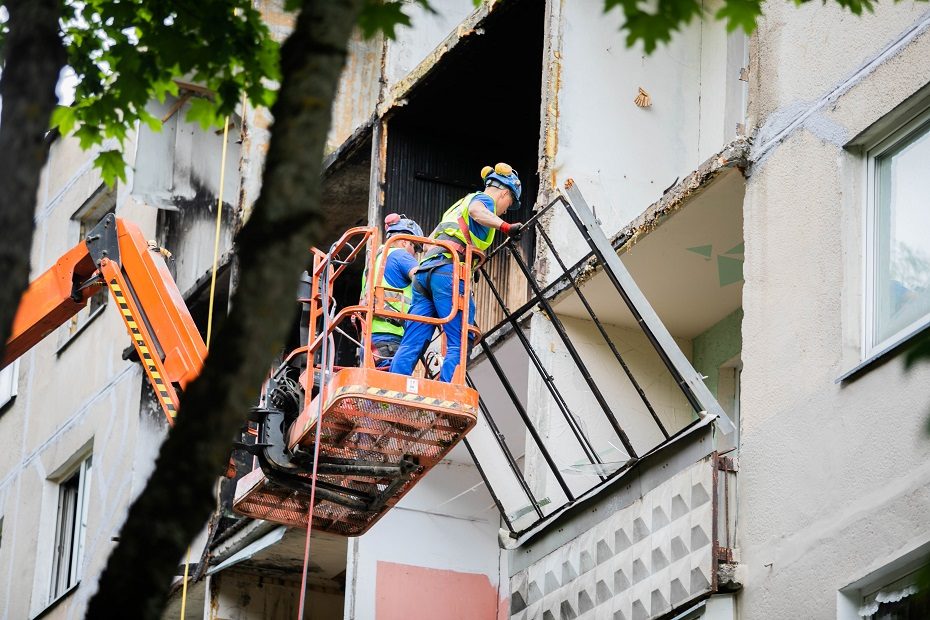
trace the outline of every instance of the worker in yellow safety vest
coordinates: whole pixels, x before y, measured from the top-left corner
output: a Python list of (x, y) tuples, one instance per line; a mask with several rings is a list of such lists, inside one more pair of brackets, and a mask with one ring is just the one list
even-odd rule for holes
[[(375, 262), (375, 273), (379, 272), (383, 260), (384, 268), (380, 284), (384, 289), (384, 309), (405, 313), (409, 310), (412, 299), (412, 278), (419, 265), (416, 256), (420, 248), (415, 245), (413, 241), (403, 240), (391, 245), (385, 257), (383, 244), (377, 251)], [(371, 323), (372, 335), (372, 353), (376, 368), (384, 370), (388, 369), (401, 341), (404, 331), (403, 321), (390, 317), (374, 317)], [(424, 232), (417, 223), (405, 215), (391, 214), (385, 218), (387, 239), (399, 234), (406, 234), (422, 237)], [(362, 277), (362, 301), (368, 294), (368, 276), (367, 267)]]
[[(466, 246), (470, 245), (481, 251), (487, 251), (493, 242), (496, 229), (509, 236), (518, 236), (523, 224), (506, 222), (501, 218), (510, 208), (519, 209), (522, 186), (517, 173), (509, 164), (499, 163), (493, 168), (486, 165), (481, 174), (485, 190), (468, 194), (450, 207), (444, 214), (439, 224), (431, 234), (431, 238), (451, 242), (459, 247), (459, 256), (463, 259)], [(441, 246), (433, 246), (421, 260), (414, 279), (410, 314), (429, 317), (444, 317), (450, 314), (453, 304), (453, 261), (450, 252)], [(390, 367), (391, 372), (410, 375), (429, 344), (434, 330), (432, 325), (414, 321), (408, 321), (398, 350)], [(462, 339), (461, 310), (458, 316), (443, 326), (446, 338), (446, 355), (440, 371), (440, 381), (450, 382), (459, 361)], [(469, 323), (474, 324), (475, 305), (473, 295), (469, 302)], [(460, 294), (464, 293), (464, 282), (460, 281)]]

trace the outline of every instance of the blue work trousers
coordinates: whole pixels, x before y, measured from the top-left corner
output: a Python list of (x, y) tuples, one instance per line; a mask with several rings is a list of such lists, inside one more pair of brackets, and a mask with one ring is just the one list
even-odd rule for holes
[[(419, 286), (414, 286), (412, 302), (409, 313), (414, 315), (437, 318), (447, 317), (452, 309), (453, 266), (449, 264), (435, 268), (430, 272), (418, 272), (415, 279)], [(391, 372), (410, 375), (428, 346), (434, 331), (434, 326), (416, 321), (408, 320), (405, 324), (405, 330), (399, 350), (395, 354), (391, 368)], [(450, 382), (458, 365), (462, 343), (462, 314), (460, 310), (453, 320), (442, 326), (446, 337), (446, 355), (440, 371), (440, 381)], [(474, 325), (475, 306), (473, 296), (469, 301), (469, 323)], [(464, 294), (464, 281), (460, 281), (460, 294)], [(420, 287), (429, 290), (430, 296), (421, 293)]]
[(388, 347), (393, 348), (400, 344), (401, 336), (395, 334), (375, 333), (372, 336), (372, 351), (374, 363), (376, 369), (386, 371), (390, 368), (393, 358)]

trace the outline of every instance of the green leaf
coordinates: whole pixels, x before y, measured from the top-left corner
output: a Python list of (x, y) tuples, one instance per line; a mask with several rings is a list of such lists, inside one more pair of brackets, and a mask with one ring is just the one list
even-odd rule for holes
[(162, 120), (149, 113), (145, 108), (141, 108), (138, 113), (140, 120), (146, 124), (152, 132), (160, 132), (164, 126)]
[(217, 105), (212, 101), (199, 97), (190, 98), (189, 105), (189, 110), (186, 117), (187, 122), (195, 122), (199, 124), (202, 129), (206, 130), (212, 127), (218, 127), (222, 126), (222, 118), (218, 111)]
[(57, 128), (61, 135), (66, 136), (72, 132), (77, 122), (77, 117), (75, 108), (68, 106), (57, 106), (53, 112), (51, 118), (51, 128)]
[(102, 177), (105, 183), (111, 188), (114, 186), (117, 179), (124, 181), (126, 180), (126, 166), (123, 160), (121, 152), (117, 150), (107, 150), (99, 152), (95, 160), (94, 164), (101, 172)]
[(371, 38), (379, 32), (383, 32), (389, 39), (396, 39), (395, 29), (397, 25), (411, 26), (411, 19), (403, 10), (403, 2), (395, 0), (366, 0), (364, 4), (358, 19), (358, 24), (365, 38)]
[(102, 140), (100, 128), (92, 124), (84, 123), (74, 132), (74, 136), (78, 138), (81, 149), (86, 150), (97, 144), (100, 144)]
[(762, 15), (762, 4), (761, 0), (726, 0), (724, 5), (716, 12), (715, 17), (721, 20), (726, 20), (727, 24), (727, 30), (731, 32), (740, 27), (748, 35), (752, 33), (756, 27), (758, 18)]
[(152, 84), (152, 90), (154, 95), (160, 103), (163, 103), (167, 95), (169, 95), (176, 97), (179, 95), (179, 88), (174, 79), (170, 78), (155, 80)]

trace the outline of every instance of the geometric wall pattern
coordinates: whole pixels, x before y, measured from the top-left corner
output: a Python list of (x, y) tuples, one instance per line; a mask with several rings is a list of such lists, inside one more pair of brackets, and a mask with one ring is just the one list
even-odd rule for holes
[(658, 617), (711, 590), (712, 552), (712, 458), (707, 458), (682, 471), (641, 498), (513, 576), (511, 580), (511, 620), (646, 620)]

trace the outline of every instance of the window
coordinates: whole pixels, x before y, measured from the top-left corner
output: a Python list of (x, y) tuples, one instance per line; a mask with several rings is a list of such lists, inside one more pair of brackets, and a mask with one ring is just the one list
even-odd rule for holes
[(914, 572), (865, 595), (859, 608), (859, 617), (867, 620), (913, 620), (930, 618), (930, 596), (918, 591), (918, 583), (919, 572)]
[(90, 495), (90, 486), (92, 467), (92, 455), (83, 460), (75, 471), (59, 484), (59, 496), (50, 592), (50, 602), (62, 596), (80, 581), (83, 562), (86, 529)]
[[(94, 193), (72, 216), (73, 243), (78, 243), (107, 215), (115, 212), (115, 189), (110, 189), (102, 184)], [(61, 329), (58, 347), (62, 348), (68, 344), (72, 338), (82, 331), (87, 324), (101, 312), (106, 305), (109, 293), (105, 287), (101, 287), (89, 300), (87, 306), (71, 318)]]
[(18, 379), (18, 360), (17, 360), (0, 371), (0, 408), (11, 402), (15, 397), (17, 393)]
[(926, 199), (926, 186), (930, 163), (930, 110), (927, 110), (870, 150), (868, 154), (868, 185), (869, 205), (867, 223), (867, 293), (865, 355), (877, 354), (910, 336), (930, 322), (930, 234), (930, 211)]

